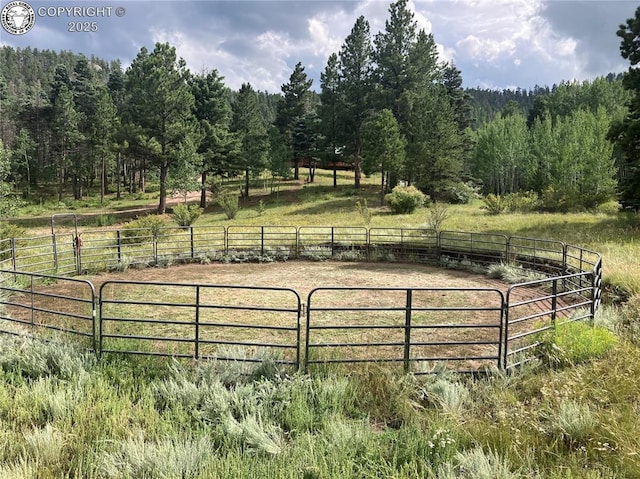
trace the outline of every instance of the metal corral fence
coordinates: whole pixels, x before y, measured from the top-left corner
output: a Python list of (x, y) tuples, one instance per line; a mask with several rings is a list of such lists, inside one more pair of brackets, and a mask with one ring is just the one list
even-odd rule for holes
[[(223, 226), (128, 230), (87, 230), (34, 237), (0, 239), (0, 329), (0, 333), (17, 334), (45, 329), (86, 339), (86, 346), (97, 353), (141, 354), (231, 360), (256, 360), (245, 351), (263, 350), (276, 351), (275, 361), (306, 370), (333, 363), (387, 362), (401, 365), (404, 371), (429, 372), (436, 364), (463, 371), (476, 371), (493, 365), (506, 370), (530, 360), (542, 334), (561, 322), (593, 318), (602, 298), (602, 260), (598, 253), (556, 241), (494, 234), (402, 228), (259, 226)], [(294, 289), (198, 284), (107, 281), (97, 290), (90, 281), (67, 277), (87, 272), (122, 270), (135, 265), (168, 265), (174, 262), (270, 261), (298, 258), (412, 262), (460, 267), (507, 263), (543, 273), (546, 278), (510, 286), (506, 291), (489, 288), (315, 288), (303, 302)]]

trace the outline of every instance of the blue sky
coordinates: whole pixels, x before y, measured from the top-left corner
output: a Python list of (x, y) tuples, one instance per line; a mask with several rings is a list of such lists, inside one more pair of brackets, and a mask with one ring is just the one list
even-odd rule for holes
[[(110, 17), (78, 17), (37, 15), (34, 29), (23, 35), (11, 35), (0, 28), (0, 44), (54, 50), (68, 50), (109, 60), (120, 59), (125, 69), (143, 46), (152, 49), (156, 42), (170, 42), (193, 72), (217, 69), (229, 87), (237, 90), (243, 82), (250, 82), (256, 89), (277, 92), (288, 79), (296, 63), (301, 61), (310, 77), (314, 79), (314, 89), (319, 89), (319, 77), (330, 54), (338, 51), (358, 16), (363, 15), (370, 21), (372, 35), (383, 29), (388, 15), (389, 1), (369, 0), (295, 1), (291, 0), (195, 1), (191, 0), (153, 1), (27, 1), (35, 10), (45, 13), (58, 6), (112, 7)], [(574, 80), (586, 80), (612, 72), (624, 72), (629, 65), (619, 54), (618, 26), (634, 15), (639, 2), (615, 0), (580, 1), (536, 0), (413, 0), (410, 4), (420, 27), (433, 34), (438, 46), (441, 60), (453, 62), (461, 70), (465, 86), (488, 88), (529, 88)], [(68, 32), (70, 22), (89, 22), (96, 21), (97, 32), (80, 33)], [(124, 7), (125, 14), (121, 17), (114, 15), (117, 7)], [(9, 2), (0, 0), (0, 8)]]

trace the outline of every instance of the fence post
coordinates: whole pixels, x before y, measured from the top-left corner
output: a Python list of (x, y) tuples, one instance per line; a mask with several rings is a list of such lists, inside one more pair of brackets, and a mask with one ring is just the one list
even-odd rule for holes
[(31, 311), (31, 321), (32, 329), (35, 330), (35, 304), (34, 295), (34, 276), (30, 274), (30, 289)]
[(404, 355), (404, 372), (408, 373), (410, 369), (410, 356), (411, 334), (411, 327), (412, 305), (412, 289), (407, 289), (406, 293), (405, 320)]
[(17, 274), (16, 276), (17, 269), (16, 246), (15, 239), (13, 236), (10, 240), (10, 245), (12, 262), (12, 266), (14, 273), (14, 280), (17, 280)]
[(331, 255), (333, 258), (334, 254), (334, 227), (331, 227)]
[(557, 279), (554, 279), (552, 285), (552, 311), (551, 318), (554, 329), (555, 329), (557, 314), (557, 300), (558, 288)]
[(198, 284), (196, 287), (196, 297), (195, 304), (196, 308), (195, 313), (195, 340), (194, 351), (195, 359), (199, 359), (200, 355), (199, 347), (200, 325), (200, 287)]
[(56, 233), (52, 234), (52, 250), (53, 254), (54, 270), (56, 270), (57, 272), (58, 266), (57, 243), (56, 238)]
[(506, 300), (503, 300), (503, 327), (502, 327), (504, 338), (503, 336), (502, 360), (502, 369), (507, 372), (507, 366), (509, 335), (509, 313), (510, 307), (509, 307), (511, 288), (507, 291)]
[(506, 264), (510, 264), (511, 243), (511, 236), (508, 236), (507, 238), (506, 245), (504, 263)]
[(117, 262), (120, 263), (122, 262), (121, 253), (121, 234), (120, 229), (116, 230), (116, 234), (117, 252)]
[(599, 299), (600, 299), (601, 277), (602, 272), (601, 267), (601, 259), (596, 264), (593, 271), (592, 278), (592, 293), (590, 309), (591, 317), (592, 320), (595, 319), (595, 315), (597, 311)]
[(261, 226), (261, 256), (264, 256), (264, 226)]
[(153, 239), (152, 243), (153, 245), (153, 249), (154, 265), (158, 266), (158, 243), (157, 245), (158, 238), (157, 231), (153, 231)]

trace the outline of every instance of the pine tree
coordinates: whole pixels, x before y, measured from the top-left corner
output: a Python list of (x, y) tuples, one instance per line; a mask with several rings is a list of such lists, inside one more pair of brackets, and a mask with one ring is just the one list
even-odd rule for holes
[(159, 170), (160, 194), (158, 209), (158, 215), (166, 212), (167, 177), (170, 165), (177, 161), (180, 146), (187, 136), (195, 135), (195, 120), (193, 116), (193, 107), (194, 99), (188, 84), (190, 74), (183, 59), (177, 59), (175, 48), (166, 43), (157, 43), (153, 52), (149, 54), (146, 48), (142, 48), (126, 73), (126, 80), (128, 115), (131, 130), (134, 134), (132, 140), (137, 148), (138, 153), (144, 155)]
[(311, 100), (310, 91), (313, 81), (312, 79), (308, 79), (301, 62), (298, 62), (295, 67), (291, 75), (288, 83), (282, 85), (281, 89), (284, 96), (279, 102), (275, 122), (279, 129), (286, 139), (294, 162), (294, 179), (299, 180), (299, 169), (301, 157), (296, 154), (297, 153), (293, 143), (293, 134), (295, 126), (301, 122), (304, 117), (310, 114), (313, 110)]
[(318, 109), (320, 121), (320, 126), (323, 137), (322, 149), (333, 165), (333, 187), (337, 188), (337, 166), (339, 146), (340, 128), (339, 114), (341, 105), (339, 66), (337, 54), (333, 53), (329, 58), (325, 70), (321, 74), (321, 92), (320, 97), (321, 103)]
[(388, 179), (392, 171), (396, 173), (402, 169), (405, 157), (406, 140), (400, 131), (399, 125), (390, 109), (384, 109), (373, 119), (367, 122), (364, 127), (363, 156), (364, 154), (363, 169), (366, 174), (381, 172), (381, 189), (380, 193), (381, 205), (384, 205), (384, 196), (388, 191)]
[(621, 24), (617, 34), (622, 39), (620, 49), (622, 57), (630, 61), (631, 66), (624, 76), (623, 81), (625, 88), (629, 90), (633, 96), (629, 104), (629, 114), (622, 122), (613, 128), (611, 134), (619, 143), (624, 153), (624, 158), (622, 168), (624, 175), (621, 179), (620, 190), (620, 201), (623, 206), (638, 210), (640, 206), (640, 68), (636, 67), (640, 62), (640, 44), (638, 40), (640, 36), (640, 7), (638, 7), (633, 18), (627, 19), (626, 24)]
[(264, 123), (258, 111), (256, 94), (250, 84), (244, 83), (239, 90), (234, 108), (231, 129), (237, 136), (239, 144), (239, 153), (236, 167), (245, 173), (245, 180), (244, 197), (248, 199), (250, 175), (258, 173), (267, 166), (268, 138)]
[(199, 132), (202, 138), (197, 152), (200, 156), (202, 161), (201, 172), (201, 190), (200, 207), (204, 208), (206, 204), (206, 191), (207, 177), (208, 173), (222, 174), (230, 169), (229, 161), (235, 154), (238, 147), (236, 139), (230, 132), (230, 125), (232, 112), (228, 96), (228, 88), (223, 84), (223, 79), (215, 69), (205, 74), (194, 76), (190, 82), (195, 101), (194, 106), (194, 114), (199, 126)]
[(373, 50), (370, 38), (370, 29), (368, 21), (362, 16), (360, 16), (343, 44), (339, 54), (340, 62), (340, 95), (342, 102), (340, 121), (342, 129), (345, 133), (345, 147), (346, 153), (352, 155), (355, 175), (355, 187), (359, 189), (361, 180), (361, 169), (362, 131), (363, 125), (371, 109), (370, 100), (371, 89), (373, 85), (372, 78), (372, 58)]

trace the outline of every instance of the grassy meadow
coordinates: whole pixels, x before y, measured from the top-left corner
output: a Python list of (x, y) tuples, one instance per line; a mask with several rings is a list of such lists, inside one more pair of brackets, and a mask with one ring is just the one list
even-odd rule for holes
[[(71, 345), (0, 336), (0, 478), (294, 478), (313, 479), (336, 478), (480, 478), (599, 479), (640, 478), (640, 216), (618, 212), (610, 205), (603, 205), (597, 211), (571, 214), (511, 213), (489, 216), (477, 199), (471, 205), (449, 205), (440, 229), (497, 233), (554, 239), (602, 252), (609, 300), (592, 325), (571, 324), (548, 336), (539, 352), (539, 359), (511, 376), (496, 370), (478, 377), (440, 373), (419, 377), (399, 375), (375, 364), (346, 375), (321, 369), (311, 377), (278, 368), (268, 357), (263, 363), (185, 362), (157, 358), (105, 356), (100, 361)], [(425, 207), (410, 215), (392, 215), (379, 204), (378, 177), (368, 178), (361, 191), (354, 191), (349, 173), (340, 173), (338, 190), (332, 188), (330, 172), (317, 172), (315, 184), (283, 183), (274, 193), (264, 180), (255, 183), (252, 194), (232, 221), (215, 205), (209, 207), (195, 225), (254, 225), (414, 227), (434, 226), (436, 208)], [(89, 200), (83, 205), (39, 205), (27, 207), (15, 222), (33, 233), (47, 231), (49, 214), (65, 211), (79, 214), (81, 228), (100, 222), (113, 225), (142, 213), (144, 205), (154, 204), (154, 193), (113, 200), (102, 207)], [(370, 219), (356, 211), (355, 201), (367, 199)], [(238, 190), (231, 182), (224, 187)]]

